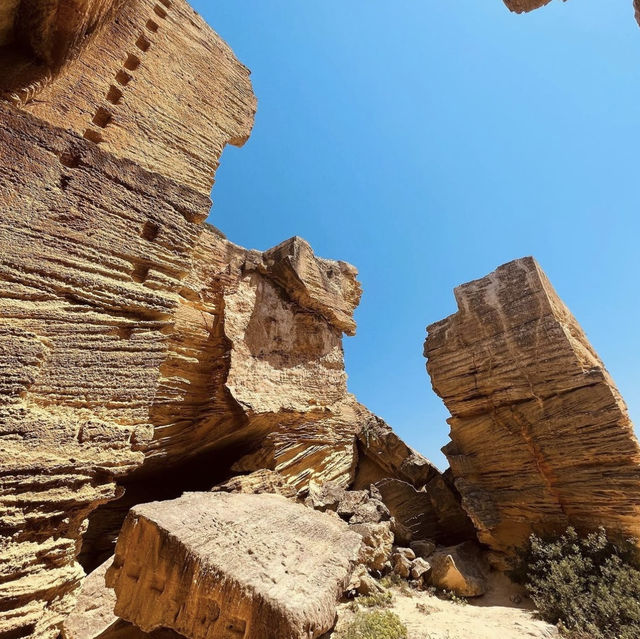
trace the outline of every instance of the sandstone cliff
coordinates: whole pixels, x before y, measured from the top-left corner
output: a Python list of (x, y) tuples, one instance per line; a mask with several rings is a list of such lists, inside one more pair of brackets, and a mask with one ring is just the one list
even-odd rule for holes
[(543, 272), (531, 257), (505, 264), (488, 276), (455, 289), (458, 313), (429, 327), (424, 350), (434, 390), (443, 399), (450, 412), (451, 442), (444, 449), (465, 508), (475, 523), (480, 541), (502, 554), (524, 545), (531, 531), (541, 534), (562, 532), (569, 524), (586, 531), (599, 525), (626, 537), (640, 538), (640, 450), (625, 405), (612, 380), (573, 316), (557, 295)]
[(295, 237), (266, 252), (243, 250), (206, 223), (214, 173), (225, 144), (243, 144), (251, 130), (256, 104), (246, 68), (183, 0), (54, 0), (45, 4), (23, 0), (0, 7), (0, 200), (3, 210), (0, 228), (0, 465), (2, 480), (0, 495), (0, 635), (53, 639), (72, 610), (84, 575), (77, 558), (90, 570), (110, 555), (129, 507), (151, 500), (176, 498), (187, 489), (205, 490), (234, 474), (267, 468), (280, 473), (289, 494), (304, 493), (312, 482), (335, 482), (342, 487), (394, 478), (426, 494), (439, 533), (468, 524), (454, 490), (427, 461), (407, 447), (347, 392), (341, 338), (356, 332), (352, 314), (361, 297), (355, 269), (343, 262), (318, 259), (305, 241)]
[[(0, 386), (0, 462), (3, 477), (0, 504), (2, 583), (0, 587), (0, 631), (19, 636), (54, 637), (71, 608), (83, 572), (74, 561), (87, 515), (94, 507), (118, 495), (117, 479), (143, 462), (145, 443), (153, 436), (153, 407), (164, 379), (160, 369), (171, 356), (171, 336), (184, 285), (211, 202), (207, 196), (220, 152), (226, 143), (240, 143), (250, 132), (255, 104), (247, 71), (184, 2), (130, 2), (121, 7), (85, 2), (95, 18), (53, 24), (51, 19), (83, 4), (63, 1), (46, 16), (34, 10), (45, 6), (24, 2), (4, 10), (1, 86), (13, 104), (0, 104), (0, 200), (4, 209), (0, 226), (0, 360), (4, 374)], [(158, 99), (158, 89), (168, 84), (182, 94), (182, 101)], [(47, 68), (47, 82), (33, 82), (33, 69)], [(70, 47), (54, 61), (61, 37)], [(26, 56), (22, 64), (14, 64), (11, 56)]]

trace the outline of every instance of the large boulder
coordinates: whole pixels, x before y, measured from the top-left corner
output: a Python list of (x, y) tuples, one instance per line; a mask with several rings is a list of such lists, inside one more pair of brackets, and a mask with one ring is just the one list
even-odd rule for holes
[(117, 600), (115, 613), (146, 631), (167, 627), (193, 639), (205, 639), (214, 636), (254, 639), (313, 639), (330, 630), (335, 622), (337, 599), (347, 587), (362, 540), (338, 518), (314, 511), (278, 495), (261, 494), (187, 493), (180, 499), (137, 506), (129, 513), (118, 541), (113, 567), (107, 572), (107, 584), (115, 589)]
[(471, 541), (453, 547), (437, 549), (429, 558), (429, 564), (431, 568), (430, 578), (433, 585), (441, 589), (447, 590), (459, 596), (468, 597), (476, 597), (486, 593), (488, 586), (489, 568), (487, 562), (478, 546)]
[(455, 289), (459, 311), (450, 317), (430, 326), (424, 350), (433, 387), (450, 411), (451, 443), (444, 448), (463, 504), (477, 528), (480, 541), (495, 550), (494, 560), (499, 566), (518, 549), (525, 546), (531, 533), (556, 534), (571, 525), (583, 532), (602, 525), (612, 533), (640, 539), (640, 448), (624, 403), (611, 378), (574, 317), (556, 293), (534, 258), (525, 258), (503, 265), (490, 275)]
[(116, 597), (114, 590), (106, 586), (105, 579), (107, 571), (112, 565), (113, 558), (110, 558), (101, 565), (84, 579), (75, 608), (70, 616), (66, 618), (62, 627), (62, 639), (185, 639), (173, 631), (165, 628), (157, 630), (151, 633), (146, 633), (135, 626), (117, 617), (114, 612)]

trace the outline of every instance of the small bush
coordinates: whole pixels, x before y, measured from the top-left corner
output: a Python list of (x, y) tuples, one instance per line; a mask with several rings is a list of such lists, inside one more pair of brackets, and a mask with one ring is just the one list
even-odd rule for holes
[(392, 606), (394, 599), (393, 595), (390, 591), (386, 590), (385, 591), (364, 596), (361, 596), (356, 599), (357, 603), (368, 608), (386, 608)]
[(370, 611), (368, 612), (359, 612), (354, 619), (339, 635), (339, 639), (407, 639), (407, 629), (398, 616), (390, 611)]
[(546, 620), (559, 626), (563, 633), (573, 639), (638, 639), (640, 635), (640, 574), (636, 549), (631, 543), (615, 544), (609, 540), (604, 529), (582, 538), (570, 527), (563, 536), (553, 541), (545, 541), (533, 535), (520, 574), (525, 576), (525, 584), (542, 617)]
[(437, 596), (442, 599), (447, 600), (457, 605), (463, 606), (468, 604), (468, 599), (462, 596), (456, 594), (455, 592), (446, 589), (437, 591)]

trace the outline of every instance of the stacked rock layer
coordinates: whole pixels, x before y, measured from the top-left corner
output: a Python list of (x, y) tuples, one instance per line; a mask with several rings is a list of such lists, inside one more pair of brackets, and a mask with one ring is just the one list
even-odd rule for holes
[(424, 350), (434, 390), (443, 399), (450, 412), (451, 442), (444, 449), (464, 505), (477, 528), (480, 540), (498, 552), (509, 553), (525, 544), (530, 533), (548, 534), (563, 531), (569, 524), (586, 531), (599, 525), (626, 537), (640, 538), (640, 450), (625, 405), (612, 380), (573, 316), (557, 295), (543, 272), (532, 257), (505, 264), (488, 276), (455, 289), (459, 312), (429, 327)]

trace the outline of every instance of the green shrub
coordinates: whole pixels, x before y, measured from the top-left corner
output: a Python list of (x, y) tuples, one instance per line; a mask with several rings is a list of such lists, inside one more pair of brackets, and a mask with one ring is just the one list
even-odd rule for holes
[(377, 607), (382, 608), (386, 608), (392, 606), (394, 601), (393, 595), (390, 591), (386, 590), (385, 591), (364, 596), (359, 596), (355, 601), (359, 604), (369, 608), (373, 608)]
[(339, 634), (339, 639), (407, 639), (407, 629), (398, 616), (390, 611), (370, 611), (368, 612), (359, 612), (348, 626)]
[(636, 548), (630, 543), (615, 544), (607, 538), (607, 532), (603, 529), (582, 538), (570, 527), (560, 538), (550, 541), (546, 541), (532, 535), (528, 552), (523, 563), (526, 586), (541, 615), (545, 620), (558, 625), (563, 632), (574, 639), (638, 639), (640, 635), (640, 574)]

